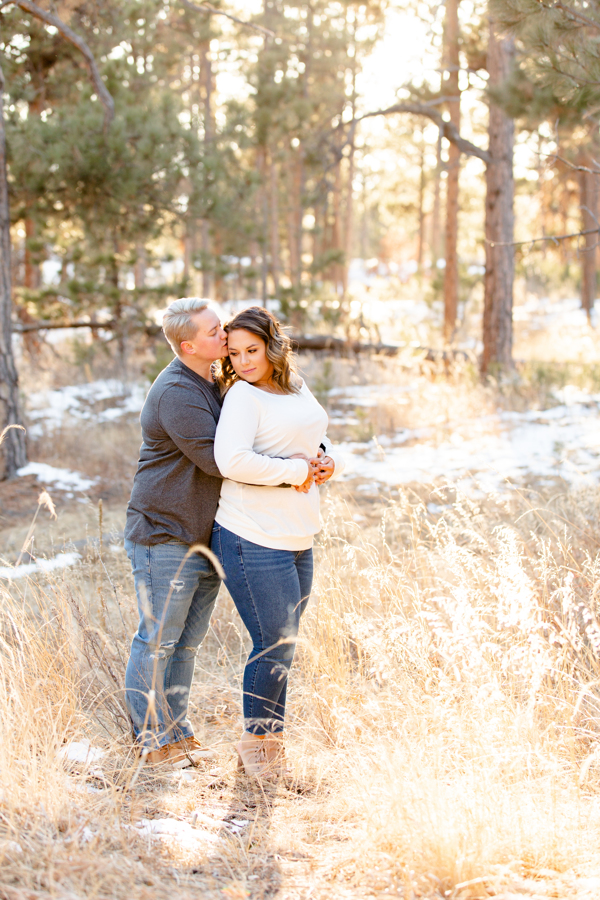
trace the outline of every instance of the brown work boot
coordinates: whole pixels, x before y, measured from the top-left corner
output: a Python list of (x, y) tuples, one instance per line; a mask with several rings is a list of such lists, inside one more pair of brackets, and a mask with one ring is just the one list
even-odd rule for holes
[(180, 750), (173, 750), (173, 745), (166, 745), (158, 749), (149, 751), (142, 749), (138, 754), (143, 757), (145, 764), (151, 766), (166, 766), (178, 769), (185, 768), (192, 765), (192, 761)]
[(196, 764), (203, 759), (214, 759), (216, 755), (212, 749), (206, 748), (201, 745), (194, 736), (192, 736), (172, 743), (168, 745), (171, 753), (178, 754), (182, 753), (190, 760), (192, 764)]

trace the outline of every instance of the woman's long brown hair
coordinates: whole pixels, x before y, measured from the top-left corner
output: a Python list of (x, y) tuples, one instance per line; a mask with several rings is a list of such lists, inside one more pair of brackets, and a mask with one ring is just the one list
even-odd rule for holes
[[(276, 318), (267, 310), (261, 307), (251, 307), (239, 313), (223, 327), (227, 333), (237, 330), (245, 330), (259, 337), (266, 345), (266, 355), (274, 370), (272, 380), (275, 386), (283, 393), (290, 394), (297, 393), (300, 389), (294, 382), (295, 370), (291, 341)], [(237, 381), (241, 380), (234, 370), (230, 358), (226, 357), (221, 362), (220, 372), (216, 374), (222, 395)]]

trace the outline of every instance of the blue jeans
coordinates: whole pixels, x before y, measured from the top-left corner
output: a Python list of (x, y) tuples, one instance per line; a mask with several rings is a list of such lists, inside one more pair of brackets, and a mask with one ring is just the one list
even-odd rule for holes
[(226, 586), (254, 643), (243, 674), (243, 710), (246, 730), (258, 734), (283, 731), (288, 674), (292, 664), (301, 615), (307, 605), (312, 584), (313, 568), (313, 550), (291, 551), (270, 549), (245, 540), (215, 523), (212, 535), (211, 547), (221, 563), (226, 575)]
[(125, 540), (125, 548), (132, 565), (140, 618), (137, 632), (134, 636), (125, 676), (126, 702), (136, 738), (142, 745), (154, 749), (193, 735), (193, 730), (187, 716), (189, 697), (197, 650), (207, 632), (221, 581), (208, 559), (195, 552), (186, 559), (189, 546), (178, 541), (148, 546)]

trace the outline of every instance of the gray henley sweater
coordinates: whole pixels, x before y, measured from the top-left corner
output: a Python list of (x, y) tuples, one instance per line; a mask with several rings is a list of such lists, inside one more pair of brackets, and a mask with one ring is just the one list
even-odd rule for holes
[(159, 375), (151, 387), (141, 412), (142, 442), (137, 470), (127, 511), (125, 538), (140, 544), (151, 545), (177, 540), (189, 545), (198, 542), (208, 546), (219, 499), (222, 478), (214, 460), (213, 444), (222, 403), (217, 386), (198, 375), (176, 358)]

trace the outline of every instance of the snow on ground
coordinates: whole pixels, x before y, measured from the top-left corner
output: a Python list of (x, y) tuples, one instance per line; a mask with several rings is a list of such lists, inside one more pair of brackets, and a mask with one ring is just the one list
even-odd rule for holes
[(221, 840), (220, 832), (225, 832), (231, 834), (238, 834), (250, 824), (250, 820), (237, 818), (225, 819), (207, 815), (203, 810), (197, 809), (191, 814), (191, 822), (171, 818), (141, 819), (136, 825), (123, 827), (147, 838), (161, 841), (168, 845), (176, 845), (183, 850), (196, 851), (200, 849), (207, 843), (216, 843)]
[(59, 751), (59, 757), (65, 760), (72, 762), (86, 764), (91, 764), (101, 759), (104, 755), (104, 751), (98, 748), (93, 747), (89, 740), (85, 739), (81, 741), (71, 741)]
[[(552, 300), (547, 297), (529, 296), (524, 303), (514, 307), (512, 319), (516, 322), (525, 322), (531, 328), (542, 331), (569, 328), (580, 329), (588, 327), (586, 312), (581, 308), (581, 298), (567, 298), (560, 300)], [(591, 323), (594, 328), (600, 318), (600, 300), (596, 300), (591, 313)]]
[[(558, 477), (575, 486), (600, 482), (600, 395), (590, 395), (571, 387), (559, 392), (560, 405), (544, 411), (511, 412), (505, 411), (471, 420), (447, 423), (442, 439), (434, 428), (402, 429), (393, 436), (374, 437), (370, 442), (346, 442), (339, 446), (346, 459), (346, 469), (342, 479), (361, 478), (364, 483), (358, 490), (375, 490), (381, 483), (391, 486), (413, 482), (429, 483), (442, 481), (456, 484), (462, 489), (474, 494), (503, 490), (508, 482), (519, 484), (531, 476), (549, 483)], [(388, 386), (351, 389), (349, 397), (337, 396), (337, 401), (343, 405), (371, 406), (390, 392)], [(331, 421), (352, 424), (351, 418), (336, 410)]]
[(45, 463), (35, 462), (31, 462), (16, 471), (18, 476), (22, 476), (35, 475), (38, 481), (45, 485), (48, 485), (56, 489), (70, 492), (69, 496), (73, 496), (73, 491), (84, 492), (88, 490), (96, 483), (96, 479), (91, 479), (79, 473), (66, 469), (58, 468)]
[(30, 422), (29, 433), (32, 437), (40, 437), (45, 431), (58, 429), (69, 420), (99, 422), (112, 421), (129, 413), (137, 413), (141, 410), (149, 385), (142, 383), (126, 383), (112, 378), (78, 385), (71, 385), (58, 389), (33, 392), (27, 397), (27, 415)]
[(159, 818), (157, 819), (143, 819), (135, 825), (125, 827), (141, 836), (161, 841), (167, 844), (177, 844), (182, 850), (195, 851), (199, 850), (208, 843), (215, 843), (219, 841), (219, 835), (205, 829), (196, 828), (188, 822), (167, 818)]
[(80, 554), (76, 552), (69, 552), (67, 553), (60, 553), (54, 557), (49, 559), (39, 559), (34, 563), (23, 564), (17, 567), (11, 566), (0, 566), (0, 578), (5, 578), (9, 580), (14, 580), (27, 577), (34, 574), (50, 572), (76, 564), (81, 558)]
[[(504, 488), (508, 482), (520, 483), (531, 477), (547, 481), (560, 478), (575, 486), (600, 481), (600, 395), (592, 395), (571, 386), (557, 393), (557, 406), (546, 411), (502, 412), (468, 421), (449, 422), (442, 428), (402, 429), (392, 436), (377, 437), (369, 442), (346, 441), (342, 447), (348, 462), (344, 478), (362, 478), (365, 491), (374, 483), (392, 485), (414, 482), (452, 482), (467, 490), (487, 492)], [(148, 387), (143, 384), (125, 384), (116, 380), (99, 380), (91, 383), (34, 393), (28, 397), (29, 418), (39, 434), (59, 427), (68, 420), (109, 421), (140, 410)], [(340, 426), (357, 426), (367, 410), (381, 403), (401, 405), (409, 402), (408, 394), (417, 389), (417, 384), (391, 385), (380, 384), (335, 388), (329, 392), (330, 423)], [(39, 463), (31, 463), (19, 471), (20, 475), (34, 474), (42, 484), (72, 493), (89, 491), (95, 481), (81, 474)], [(570, 321), (581, 324), (582, 314), (573, 301), (540, 301), (519, 307), (524, 315), (550, 317), (555, 324)], [(53, 560), (39, 561), (36, 567), (58, 567), (62, 555)], [(25, 575), (29, 565), (19, 568)]]

